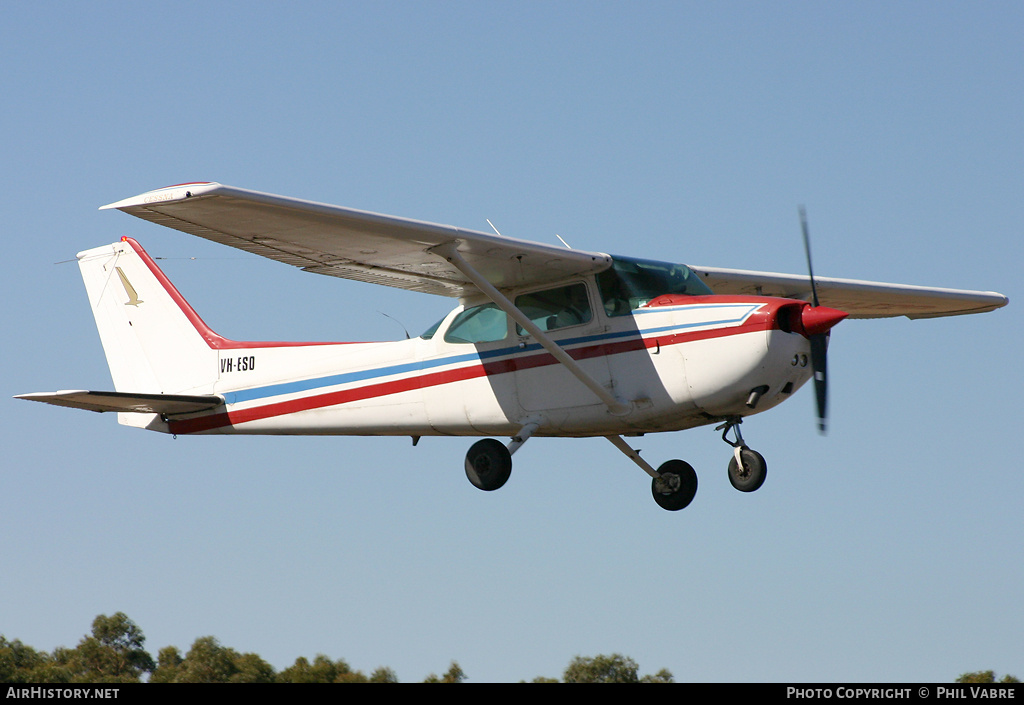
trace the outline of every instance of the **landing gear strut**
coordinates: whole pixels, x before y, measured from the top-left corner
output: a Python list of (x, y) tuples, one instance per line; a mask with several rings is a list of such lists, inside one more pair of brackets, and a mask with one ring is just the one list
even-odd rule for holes
[[(734, 448), (734, 453), (728, 467), (728, 474), (730, 482), (737, 490), (744, 492), (753, 492), (760, 488), (766, 479), (767, 469), (766, 461), (762, 455), (746, 446), (739, 428), (743, 418), (736, 418), (730, 419), (724, 424), (715, 430), (723, 429), (722, 440)], [(734, 431), (736, 441), (731, 441), (726, 437), (730, 430)]]

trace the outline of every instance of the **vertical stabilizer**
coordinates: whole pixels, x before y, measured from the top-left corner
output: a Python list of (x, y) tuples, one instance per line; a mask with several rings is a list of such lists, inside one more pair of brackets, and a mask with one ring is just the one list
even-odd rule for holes
[(214, 346), (221, 338), (208, 329), (139, 244), (130, 238), (124, 238), (119, 242), (79, 253), (77, 257), (115, 388), (119, 392), (166, 394), (210, 394), (217, 376), (217, 351)]

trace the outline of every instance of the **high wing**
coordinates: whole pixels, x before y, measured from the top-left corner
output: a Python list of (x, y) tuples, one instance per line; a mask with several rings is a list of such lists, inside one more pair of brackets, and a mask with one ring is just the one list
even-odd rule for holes
[[(235, 188), (210, 181), (175, 185), (142, 194), (100, 208), (120, 210), (144, 219), (317, 273), (453, 297), (481, 293), (481, 280), (501, 290), (560, 282), (568, 278), (599, 272), (611, 267), (612, 259), (608, 254), (567, 249), (447, 226)], [(851, 318), (901, 317), (924, 318), (987, 312), (1006, 305), (1007, 298), (995, 292), (967, 291), (823, 277), (815, 277), (821, 304), (848, 312)], [(776, 296), (810, 301), (811, 285), (807, 276), (696, 266), (690, 266), (716, 294)]]
[(100, 412), (120, 412), (155, 413), (168, 415), (192, 413), (212, 409), (224, 403), (224, 399), (216, 395), (176, 395), (127, 393), (108, 391), (64, 390), (56, 392), (35, 393), (18, 395), (14, 398), (38, 401), (54, 405)]
[[(1006, 305), (1009, 300), (1000, 293), (926, 287), (814, 276), (820, 304), (847, 312), (851, 318), (877, 318), (903, 316), (913, 319), (980, 313), (991, 311)], [(809, 276), (695, 266), (690, 266), (716, 294), (773, 296), (806, 300), (811, 300), (811, 286)]]
[(478, 288), (444, 257), (431, 250), (455, 244), (460, 255), (496, 287), (503, 289), (554, 282), (607, 269), (612, 261), (608, 255), (556, 247), (440, 225), (235, 188), (211, 182), (181, 184), (153, 191), (101, 207), (119, 210), (159, 224), (302, 268), (306, 271), (452, 297), (475, 294)]

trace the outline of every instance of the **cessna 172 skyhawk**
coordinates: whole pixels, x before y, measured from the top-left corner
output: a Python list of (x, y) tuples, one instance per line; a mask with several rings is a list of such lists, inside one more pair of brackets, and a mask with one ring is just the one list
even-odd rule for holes
[(260, 193), (207, 182), (171, 186), (104, 206), (313, 272), (457, 298), (461, 305), (419, 337), (395, 342), (359, 343), (238, 342), (221, 337), (207, 326), (138, 243), (130, 237), (77, 255), (116, 391), (65, 391), (20, 395), (26, 399), (91, 410), (117, 412), (119, 423), (172, 434), (282, 434), (407, 435), (506, 436), (508, 444), (486, 437), (471, 446), (465, 460), (466, 476), (481, 490), (497, 490), (511, 475), (511, 455), (532, 436), (603, 436), (651, 476), (654, 500), (665, 509), (680, 510), (692, 501), (698, 485), (695, 470), (682, 460), (669, 460), (655, 470), (622, 437), (715, 424), (733, 450), (727, 476), (739, 491), (756, 491), (766, 479), (766, 461), (743, 441), (738, 424), (747, 416), (776, 407), (814, 376), (821, 428), (825, 418), (825, 353), (829, 330), (845, 317), (931, 317), (991, 311), (1008, 303), (1001, 294), (733, 270), (657, 262), (556, 247), (489, 234)]

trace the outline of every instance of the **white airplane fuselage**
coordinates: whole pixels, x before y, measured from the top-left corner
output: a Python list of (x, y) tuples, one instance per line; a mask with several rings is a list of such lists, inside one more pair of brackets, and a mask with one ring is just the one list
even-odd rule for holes
[[(462, 307), (448, 315), (433, 337), (392, 342), (230, 347), (216, 349), (216, 379), (208, 390), (226, 398), (225, 409), (169, 420), (154, 415), (143, 425), (137, 415), (120, 415), (134, 424), (172, 433), (310, 434), (337, 435), (513, 435), (530, 420), (540, 422), (535, 435), (583, 436), (680, 430), (769, 409), (786, 399), (810, 378), (808, 339), (779, 329), (776, 319), (778, 309), (800, 304), (778, 298), (681, 296), (669, 305), (651, 306), (626, 317), (598, 317), (590, 324), (567, 328), (552, 336), (589, 373), (630, 406), (627, 414), (615, 415), (528, 336), (514, 335), (514, 323), (507, 339), (475, 344), (445, 342), (443, 333)], [(768, 387), (753, 410), (746, 403), (753, 388)]]

